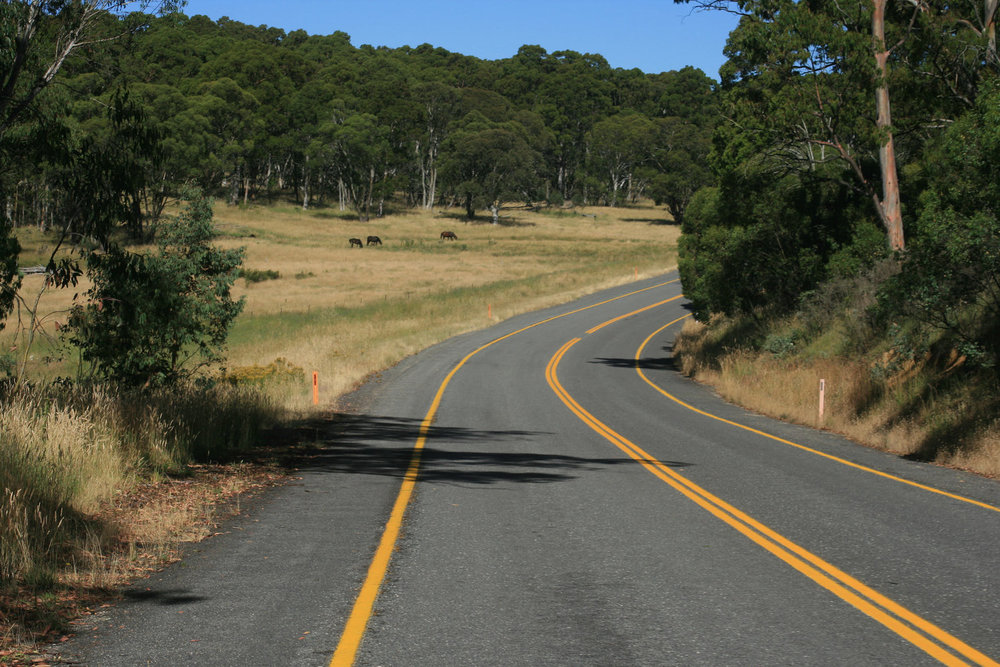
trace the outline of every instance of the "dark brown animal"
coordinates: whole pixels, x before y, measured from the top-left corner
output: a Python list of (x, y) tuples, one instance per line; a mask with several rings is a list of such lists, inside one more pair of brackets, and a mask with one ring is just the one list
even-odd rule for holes
[(443, 241), (444, 239), (456, 241), (458, 236), (452, 231), (444, 231), (440, 233), (440, 237)]
[(356, 246), (360, 248), (364, 247), (363, 246), (361, 239), (357, 238), (351, 238), (349, 239), (350, 247), (353, 247), (352, 248)]
[(367, 240), (366, 245), (376, 245), (381, 246), (382, 244), (380, 237), (373, 235), (369, 235), (371, 236), (367, 236)]

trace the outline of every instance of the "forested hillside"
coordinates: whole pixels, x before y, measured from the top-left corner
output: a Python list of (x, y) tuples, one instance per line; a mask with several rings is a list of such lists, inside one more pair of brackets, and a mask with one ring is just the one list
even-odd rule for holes
[[(125, 17), (104, 29), (109, 34), (136, 22), (129, 37), (90, 47), (65, 63), (59, 83), (40, 97), (37, 121), (63, 142), (112, 141), (106, 108), (117, 93), (159, 140), (154, 151), (134, 143), (119, 146), (116, 154), (144, 176), (133, 192), (148, 223), (186, 186), (195, 185), (234, 204), (292, 197), (304, 208), (319, 205), (352, 207), (362, 219), (383, 213), (387, 206), (429, 208), (443, 203), (466, 205), (470, 213), (508, 201), (624, 204), (648, 196), (664, 202), (678, 218), (695, 189), (709, 182), (703, 165), (715, 116), (711, 79), (692, 67), (656, 75), (611, 68), (602, 56), (524, 46), (509, 60), (486, 61), (426, 45), (396, 49), (354, 46), (344, 32), (323, 36), (174, 13), (163, 16)], [(34, 144), (35, 159), (4, 169), (2, 190), (7, 218), (18, 224), (56, 224), (63, 219), (59, 191), (66, 187), (51, 146)]]
[(697, 318), (712, 325), (693, 333), (687, 342), (689, 372), (720, 373), (755, 407), (816, 424), (818, 379), (836, 374), (836, 409), (822, 423), (900, 452), (1000, 472), (997, 371), (1000, 353), (1000, 72), (996, 40), (997, 3), (873, 2), (750, 2), (709, 4), (741, 13), (743, 19), (728, 39), (720, 89), (720, 116), (710, 161), (718, 183), (697, 193), (684, 216), (680, 273)]

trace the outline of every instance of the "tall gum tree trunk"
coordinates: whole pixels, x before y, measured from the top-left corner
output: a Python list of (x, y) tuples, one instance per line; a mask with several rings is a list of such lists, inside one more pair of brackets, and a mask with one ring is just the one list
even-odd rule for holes
[(890, 248), (895, 251), (901, 251), (905, 249), (900, 203), (900, 196), (891, 120), (890, 101), (887, 80), (889, 51), (886, 46), (884, 18), (887, 0), (873, 0), (873, 23), (872, 27), (878, 80), (876, 89), (877, 117), (876, 125), (881, 134), (879, 153), (882, 184), (882, 200), (879, 204), (882, 220), (887, 232)]

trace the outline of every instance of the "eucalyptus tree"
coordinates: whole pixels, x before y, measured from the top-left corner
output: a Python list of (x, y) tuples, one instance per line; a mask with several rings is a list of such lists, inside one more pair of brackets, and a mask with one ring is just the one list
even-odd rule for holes
[(228, 199), (230, 204), (237, 204), (243, 188), (249, 187), (246, 178), (248, 162), (262, 123), (256, 112), (260, 105), (255, 96), (227, 76), (217, 80), (204, 82), (199, 86), (197, 95), (193, 97), (193, 108), (200, 117), (207, 121), (208, 133), (207, 137), (210, 175), (209, 182), (215, 184), (228, 183), (229, 189)]
[(420, 187), (420, 206), (425, 209), (432, 209), (437, 197), (438, 161), (442, 143), (448, 135), (448, 127), (455, 118), (458, 108), (460, 93), (457, 89), (442, 83), (432, 81), (416, 85), (414, 92), (414, 98), (419, 105), (422, 121), (421, 131), (414, 136), (413, 147)]
[(683, 223), (685, 211), (693, 196), (699, 189), (713, 185), (716, 181), (708, 163), (713, 127), (701, 125), (672, 115), (671, 117), (653, 119), (652, 141), (646, 168), (648, 172), (648, 193), (657, 205), (665, 205), (676, 223)]
[(538, 170), (541, 165), (541, 155), (530, 146), (525, 127), (516, 121), (493, 123), (475, 110), (463, 118), (442, 145), (441, 175), (448, 188), (462, 199), (469, 219), (475, 218), (475, 207), (480, 206), (490, 209), (493, 224), (498, 224), (500, 208), (504, 202), (513, 200), (530, 201), (538, 184)]
[(721, 71), (730, 106), (728, 111), (740, 128), (739, 149), (726, 149), (733, 158), (740, 149), (748, 160), (750, 146), (758, 159), (804, 170), (831, 160), (839, 161), (858, 192), (869, 199), (893, 250), (906, 248), (897, 160), (917, 153), (931, 128), (952, 121), (973, 99), (979, 70), (995, 67), (995, 25), (998, 3), (938, 3), (933, 0), (858, 0), (852, 3), (824, 0), (811, 2), (743, 0), (710, 0), (697, 4), (739, 12), (743, 17), (725, 47), (729, 60)]
[(553, 184), (561, 200), (583, 196), (576, 176), (585, 169), (586, 153), (586, 136), (595, 123), (611, 115), (613, 108), (613, 71), (602, 56), (571, 51), (558, 51), (550, 54), (540, 46), (524, 45), (513, 58), (498, 63), (501, 73), (494, 87), (517, 106), (538, 112), (554, 136), (550, 148), (545, 155), (547, 177)]
[(362, 222), (370, 219), (374, 198), (384, 195), (387, 188), (391, 186), (389, 179), (392, 154), (389, 131), (385, 126), (380, 125), (373, 114), (353, 113), (329, 126), (328, 163), (339, 182), (343, 184), (352, 206)]
[(637, 170), (648, 160), (655, 133), (655, 125), (651, 119), (636, 112), (625, 112), (597, 122), (586, 136), (590, 169), (595, 176), (602, 179), (605, 187), (604, 195), (608, 205), (614, 207), (625, 201), (631, 201), (639, 189), (636, 182)]
[(241, 182), (242, 200), (246, 204), (252, 191), (262, 185), (266, 186), (276, 162), (288, 148), (287, 143), (281, 140), (293, 130), (289, 123), (289, 104), (293, 97), (312, 77), (315, 67), (289, 49), (283, 49), (275, 43), (283, 34), (255, 28), (249, 32), (250, 36), (238, 41), (234, 40), (218, 55), (205, 63), (198, 75), (203, 82), (230, 79), (253, 98), (250, 102), (252, 135), (246, 139), (246, 151), (240, 164), (238, 178)]
[(324, 157), (331, 139), (332, 128), (336, 118), (344, 113), (342, 109), (344, 103), (337, 98), (338, 88), (318, 75), (295, 91), (287, 101), (286, 108), (288, 126), (287, 143), (294, 165), (294, 180), (302, 208), (307, 210), (318, 188), (317, 181), (324, 169)]

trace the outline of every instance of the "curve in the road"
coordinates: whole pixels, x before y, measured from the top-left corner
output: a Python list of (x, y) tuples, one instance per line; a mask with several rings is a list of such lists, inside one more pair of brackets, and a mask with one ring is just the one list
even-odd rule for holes
[[(966, 665), (968, 660), (977, 665), (999, 665), (995, 661), (951, 634), (876, 591), (704, 489), (657, 460), (640, 447), (606, 425), (581, 406), (559, 382), (557, 371), (559, 363), (568, 351), (583, 339), (575, 338), (565, 343), (552, 357), (546, 369), (546, 378), (549, 385), (562, 402), (583, 422), (639, 463), (650, 472), (689, 499), (798, 571), (944, 664), (951, 665)], [(636, 368), (645, 381), (662, 393), (684, 407), (699, 413), (849, 465), (909, 484), (913, 483), (790, 442), (694, 408), (661, 389), (647, 378), (636, 363)], [(683, 320), (687, 315), (668, 323), (646, 338), (636, 353), (635, 360), (639, 359), (644, 348), (655, 335)], [(588, 330), (588, 334), (652, 307), (643, 308), (609, 320)], [(914, 483), (918, 487), (994, 509), (989, 505)]]
[[(555, 320), (669, 284), (676, 283), (680, 279), (674, 279), (554, 316), (534, 323), (493, 340), (469, 353), (449, 372), (439, 387), (429, 409), (421, 423), (411, 458), (400, 489), (365, 579), (353, 606), (334, 654), (330, 662), (330, 667), (346, 667), (352, 665), (371, 617), (378, 594), (388, 569), (392, 553), (397, 544), (404, 517), (419, 473), (421, 457), (426, 444), (427, 436), (447, 387), (453, 377), (471, 358), (495, 344), (528, 330)], [(681, 294), (653, 305), (653, 307), (681, 298)]]

